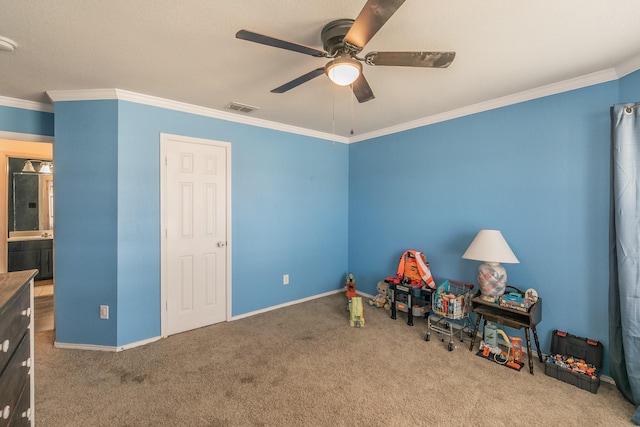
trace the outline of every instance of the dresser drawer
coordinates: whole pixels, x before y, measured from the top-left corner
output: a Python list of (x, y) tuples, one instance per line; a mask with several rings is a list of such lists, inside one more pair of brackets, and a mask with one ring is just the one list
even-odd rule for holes
[(12, 427), (16, 427), (29, 426), (31, 422), (30, 394), (30, 383), (31, 382), (27, 381), (23, 389), (20, 397), (18, 402), (15, 407), (15, 409), (12, 416), (11, 416), (9, 425)]
[[(0, 427), (7, 425), (15, 410), (18, 402), (21, 390), (24, 388), (25, 384), (29, 382), (29, 372), (31, 364), (30, 355), (30, 347), (29, 334), (24, 334), (24, 336), (10, 360), (0, 378)], [(7, 414), (5, 410), (9, 406), (9, 413)]]
[(0, 323), (0, 373), (2, 373), (9, 359), (23, 336), (29, 325), (31, 315), (29, 286), (23, 286), (17, 294), (16, 297), (0, 309), (0, 319), (3, 319)]

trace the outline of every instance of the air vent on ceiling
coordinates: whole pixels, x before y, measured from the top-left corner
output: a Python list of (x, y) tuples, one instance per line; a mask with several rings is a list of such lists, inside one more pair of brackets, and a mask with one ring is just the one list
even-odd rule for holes
[(231, 102), (225, 107), (228, 108), (228, 109), (244, 113), (250, 113), (254, 111), (260, 109), (257, 107), (248, 105), (236, 102)]

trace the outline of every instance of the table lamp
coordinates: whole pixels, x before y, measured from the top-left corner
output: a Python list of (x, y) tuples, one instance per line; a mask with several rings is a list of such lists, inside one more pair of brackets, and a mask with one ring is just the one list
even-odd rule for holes
[(479, 265), (477, 278), (480, 289), (482, 299), (493, 302), (503, 295), (506, 287), (507, 279), (506, 269), (499, 263), (520, 263), (514, 254), (499, 230), (490, 230), (485, 229), (480, 230), (461, 258), (471, 260), (484, 261)]

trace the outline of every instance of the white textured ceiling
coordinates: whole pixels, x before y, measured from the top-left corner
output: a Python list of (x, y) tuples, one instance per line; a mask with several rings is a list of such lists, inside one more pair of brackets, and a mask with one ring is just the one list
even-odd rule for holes
[(281, 95), (269, 91), (329, 61), (234, 38), (241, 28), (321, 49), (320, 32), (325, 24), (338, 18), (356, 18), (366, 0), (108, 0), (0, 0), (0, 35), (18, 43), (15, 53), (0, 52), (0, 96), (48, 103), (47, 91), (114, 88), (224, 111), (227, 104), (234, 101), (260, 107), (251, 117), (348, 137), (352, 128), (357, 136), (476, 104), (620, 66), (640, 56), (640, 0), (544, 0), (532, 1), (510, 0), (407, 0), (366, 46), (362, 54), (373, 51), (456, 51), (457, 57), (448, 69), (364, 66), (364, 73), (377, 98), (362, 105), (352, 98), (350, 89), (333, 86), (324, 75)]

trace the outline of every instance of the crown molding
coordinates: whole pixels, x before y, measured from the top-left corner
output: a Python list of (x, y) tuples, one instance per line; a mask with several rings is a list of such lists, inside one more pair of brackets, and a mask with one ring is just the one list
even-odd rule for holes
[[(354, 143), (413, 129), (466, 116), (528, 101), (577, 89), (618, 79), (620, 77), (617, 69), (612, 68), (551, 84), (533, 89), (501, 97), (427, 117), (349, 138), (349, 143)], [(640, 60), (637, 64), (640, 69)]]
[(117, 100), (117, 89), (94, 89), (86, 90), (62, 90), (46, 91), (46, 93), (52, 102), (75, 101), (104, 100)]
[(233, 122), (254, 126), (321, 139), (328, 140), (333, 142), (348, 143), (349, 138), (299, 127), (256, 118), (241, 116), (236, 114), (153, 96), (117, 89), (96, 89), (90, 90), (46, 91), (52, 102), (71, 101), (104, 100), (120, 100), (203, 116)]
[(30, 101), (2, 96), (0, 96), (0, 105), (8, 107), (30, 110), (52, 113), (54, 112), (54, 107), (50, 104), (41, 103), (33, 101)]
[(618, 78), (621, 78), (636, 71), (640, 69), (640, 55), (633, 57), (615, 67), (616, 73), (617, 71)]
[[(345, 137), (251, 117), (242, 116), (232, 113), (166, 99), (118, 89), (47, 91), (47, 94), (53, 102), (66, 101), (98, 100), (122, 100), (239, 123), (336, 142), (349, 144), (417, 128), (474, 114), (524, 102), (618, 79), (640, 69), (640, 54), (612, 68), (513, 94), (501, 97), (408, 122), (351, 137)], [(53, 112), (51, 105), (0, 97), (0, 105), (4, 105), (11, 100), (11, 106)]]

